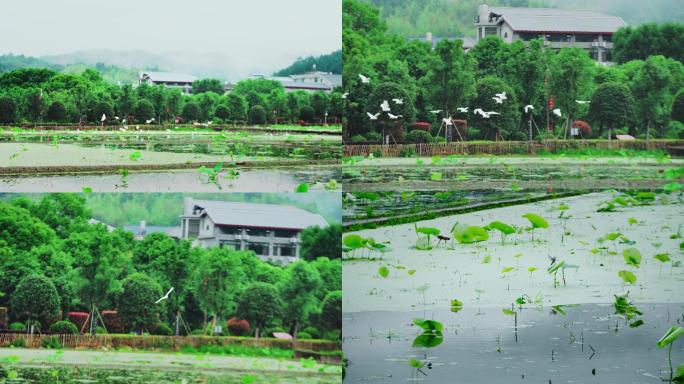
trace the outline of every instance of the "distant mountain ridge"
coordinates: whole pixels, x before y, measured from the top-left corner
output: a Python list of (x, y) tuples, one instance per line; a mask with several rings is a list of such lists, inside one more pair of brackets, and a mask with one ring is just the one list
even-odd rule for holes
[(314, 66), (316, 70), (324, 72), (330, 72), (336, 74), (341, 74), (343, 66), (342, 51), (338, 50), (329, 54), (316, 57), (312, 56), (297, 59), (293, 64), (288, 67), (274, 73), (275, 76), (287, 76), (305, 73), (313, 70)]

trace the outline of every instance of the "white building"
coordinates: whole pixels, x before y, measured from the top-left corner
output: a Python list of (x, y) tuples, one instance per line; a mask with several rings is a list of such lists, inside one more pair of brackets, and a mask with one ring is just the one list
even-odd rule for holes
[(186, 93), (192, 93), (192, 83), (198, 79), (197, 77), (190, 75), (167, 72), (145, 71), (140, 71), (138, 75), (139, 84), (163, 85), (167, 87), (180, 89)]
[(477, 42), (487, 36), (499, 36), (506, 42), (510, 43), (519, 40), (526, 42), (540, 37), (545, 40), (545, 46), (554, 49), (560, 49), (564, 47), (577, 47), (587, 50), (593, 59), (601, 63), (607, 63), (612, 61), (612, 36), (619, 29), (627, 25), (620, 17), (611, 16), (592, 11), (578, 10), (566, 10), (551, 8), (490, 7), (483, 3), (478, 9), (478, 15), (475, 25), (477, 29)]
[(180, 239), (194, 239), (194, 244), (205, 248), (214, 247), (231, 247), (237, 250), (251, 250), (262, 259), (285, 264), (296, 261), (300, 254), (300, 232), (308, 227), (314, 226), (327, 227), (327, 223), (323, 217), (293, 206), (283, 205), (219, 201), (194, 200), (187, 197), (184, 202), (184, 212), (181, 216)]

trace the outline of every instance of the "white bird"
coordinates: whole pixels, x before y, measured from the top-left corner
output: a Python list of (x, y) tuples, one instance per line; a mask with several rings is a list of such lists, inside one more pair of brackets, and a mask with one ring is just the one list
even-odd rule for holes
[(588, 104), (592, 102), (591, 101), (581, 100), (576, 100), (576, 103), (584, 105), (584, 104)]
[(400, 105), (403, 104), (403, 99), (399, 99), (395, 98), (391, 100), (395, 101), (393, 102)]
[(361, 74), (357, 75), (360, 77), (362, 83), (370, 83), (370, 78), (365, 76)]
[(476, 109), (475, 109), (473, 113), (476, 114), (481, 114), (481, 115), (485, 112), (482, 109), (478, 108)]
[(402, 117), (402, 115), (394, 115), (390, 113), (388, 113), (389, 118), (392, 119), (397, 119)]
[(147, 125), (148, 124), (151, 124), (149, 123), (156, 121), (154, 120), (156, 119), (152, 118), (148, 120), (146, 120)]
[(497, 104), (503, 104), (503, 99), (502, 99), (499, 97), (492, 97), (492, 99), (494, 99)]
[(507, 98), (506, 92), (502, 92), (494, 95), (498, 97), (498, 98), (502, 100), (506, 100)]
[(120, 119), (118, 118), (120, 117), (116, 116), (113, 118), (117, 121)]
[(381, 114), (379, 113), (377, 113), (374, 115), (368, 112), (367, 113), (368, 117), (369, 115), (370, 120), (377, 120), (379, 115)]
[(346, 99), (349, 94), (348, 91), (347, 93), (343, 93), (341, 97), (344, 99)]
[(383, 112), (387, 112), (391, 111), (390, 105), (389, 104), (387, 100), (383, 100), (383, 101), (380, 105), (381, 108)]
[(458, 107), (457, 110), (462, 113), (468, 113), (468, 107)]
[(443, 118), (442, 121), (448, 126), (453, 125), (452, 118), (450, 117), (446, 117), (448, 118)]
[(532, 105), (526, 105), (524, 108), (524, 110), (526, 114), (529, 113), (530, 110), (534, 110), (534, 106)]
[(106, 116), (104, 113), (101, 118), (101, 122), (104, 122), (106, 120)]
[(122, 125), (123, 123), (125, 126), (126, 122), (126, 120), (125, 117), (122, 121)]
[(556, 116), (561, 117), (562, 117), (562, 115), (561, 110), (557, 108), (552, 111)]
[(495, 115), (500, 115), (500, 113), (492, 111), (488, 112), (483, 112), (482, 111), (481, 116), (486, 119), (490, 118), (490, 116)]
[(167, 293), (165, 295), (155, 302), (155, 304), (157, 304), (164, 300), (168, 299), (169, 294), (174, 290), (174, 287), (171, 287)]
[(433, 114), (437, 114), (443, 111), (441, 110), (432, 110), (429, 112)]

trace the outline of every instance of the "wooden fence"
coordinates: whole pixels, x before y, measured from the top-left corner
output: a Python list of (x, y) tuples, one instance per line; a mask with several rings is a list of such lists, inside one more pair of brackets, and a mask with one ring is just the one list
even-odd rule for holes
[(129, 347), (135, 349), (159, 349), (176, 351), (187, 346), (198, 348), (204, 345), (216, 345), (221, 346), (230, 345), (263, 348), (275, 348), (312, 351), (333, 351), (340, 350), (342, 345), (338, 342), (323, 340), (288, 340), (269, 338), (233, 337), (229, 336), (222, 337), (206, 336), (161, 336), (111, 335), (56, 335), (36, 334), (32, 335), (13, 333), (0, 333), (0, 347), (7, 347), (19, 339), (23, 339), (25, 348), (40, 348), (45, 340), (49, 338), (57, 338), (65, 348), (92, 348), (97, 349), (105, 347), (114, 348)]
[(542, 152), (554, 152), (559, 150), (580, 149), (629, 149), (642, 150), (647, 149), (669, 151), (674, 148), (684, 146), (684, 140), (651, 140), (648, 146), (644, 140), (621, 141), (593, 140), (555, 140), (540, 142), (514, 141), (490, 142), (466, 142), (382, 145), (378, 144), (343, 145), (343, 153), (344, 157), (357, 156), (367, 156), (372, 153), (384, 157), (400, 157), (407, 154), (421, 156), (476, 155), (480, 154), (497, 155), (522, 154), (534, 154)]

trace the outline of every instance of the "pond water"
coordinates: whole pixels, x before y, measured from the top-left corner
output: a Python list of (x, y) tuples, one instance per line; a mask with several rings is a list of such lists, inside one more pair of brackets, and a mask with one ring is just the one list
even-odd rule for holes
[[(325, 184), (332, 180), (339, 180), (340, 172), (338, 167), (330, 166), (309, 166), (305, 167), (288, 167), (264, 169), (260, 168), (234, 168), (220, 172), (215, 182), (211, 182), (207, 175), (194, 170), (184, 170), (149, 172), (131, 172), (125, 177), (121, 174), (90, 174), (27, 176), (0, 176), (0, 189), (4, 192), (21, 192), (25, 193), (36, 192), (80, 192), (85, 188), (91, 188), (93, 192), (213, 192), (221, 191), (242, 192), (293, 192), (300, 183), (308, 183), (312, 191), (325, 190)], [(236, 170), (240, 175), (230, 175), (231, 170)]]
[[(517, 330), (514, 325), (514, 316), (504, 314), (501, 308), (481, 308), (465, 307), (456, 314), (444, 309), (436, 310), (397, 312), (365, 312), (345, 313), (343, 321), (343, 350), (349, 362), (344, 383), (394, 383), (416, 381), (431, 383), (638, 383), (662, 383), (661, 378), (668, 376), (667, 351), (656, 347), (656, 342), (670, 326), (683, 322), (684, 304), (641, 304), (636, 306), (645, 313), (641, 317), (645, 324), (637, 328), (631, 328), (615, 314), (613, 305), (590, 304), (564, 308), (565, 315), (554, 313), (548, 308), (534, 308), (517, 309)], [(413, 341), (421, 333), (412, 323), (415, 318), (434, 319), (444, 324), (443, 343), (433, 348), (412, 347)], [(674, 368), (684, 360), (684, 343), (678, 342), (672, 350)], [(420, 371), (408, 365), (408, 360), (414, 358), (426, 364)]]

